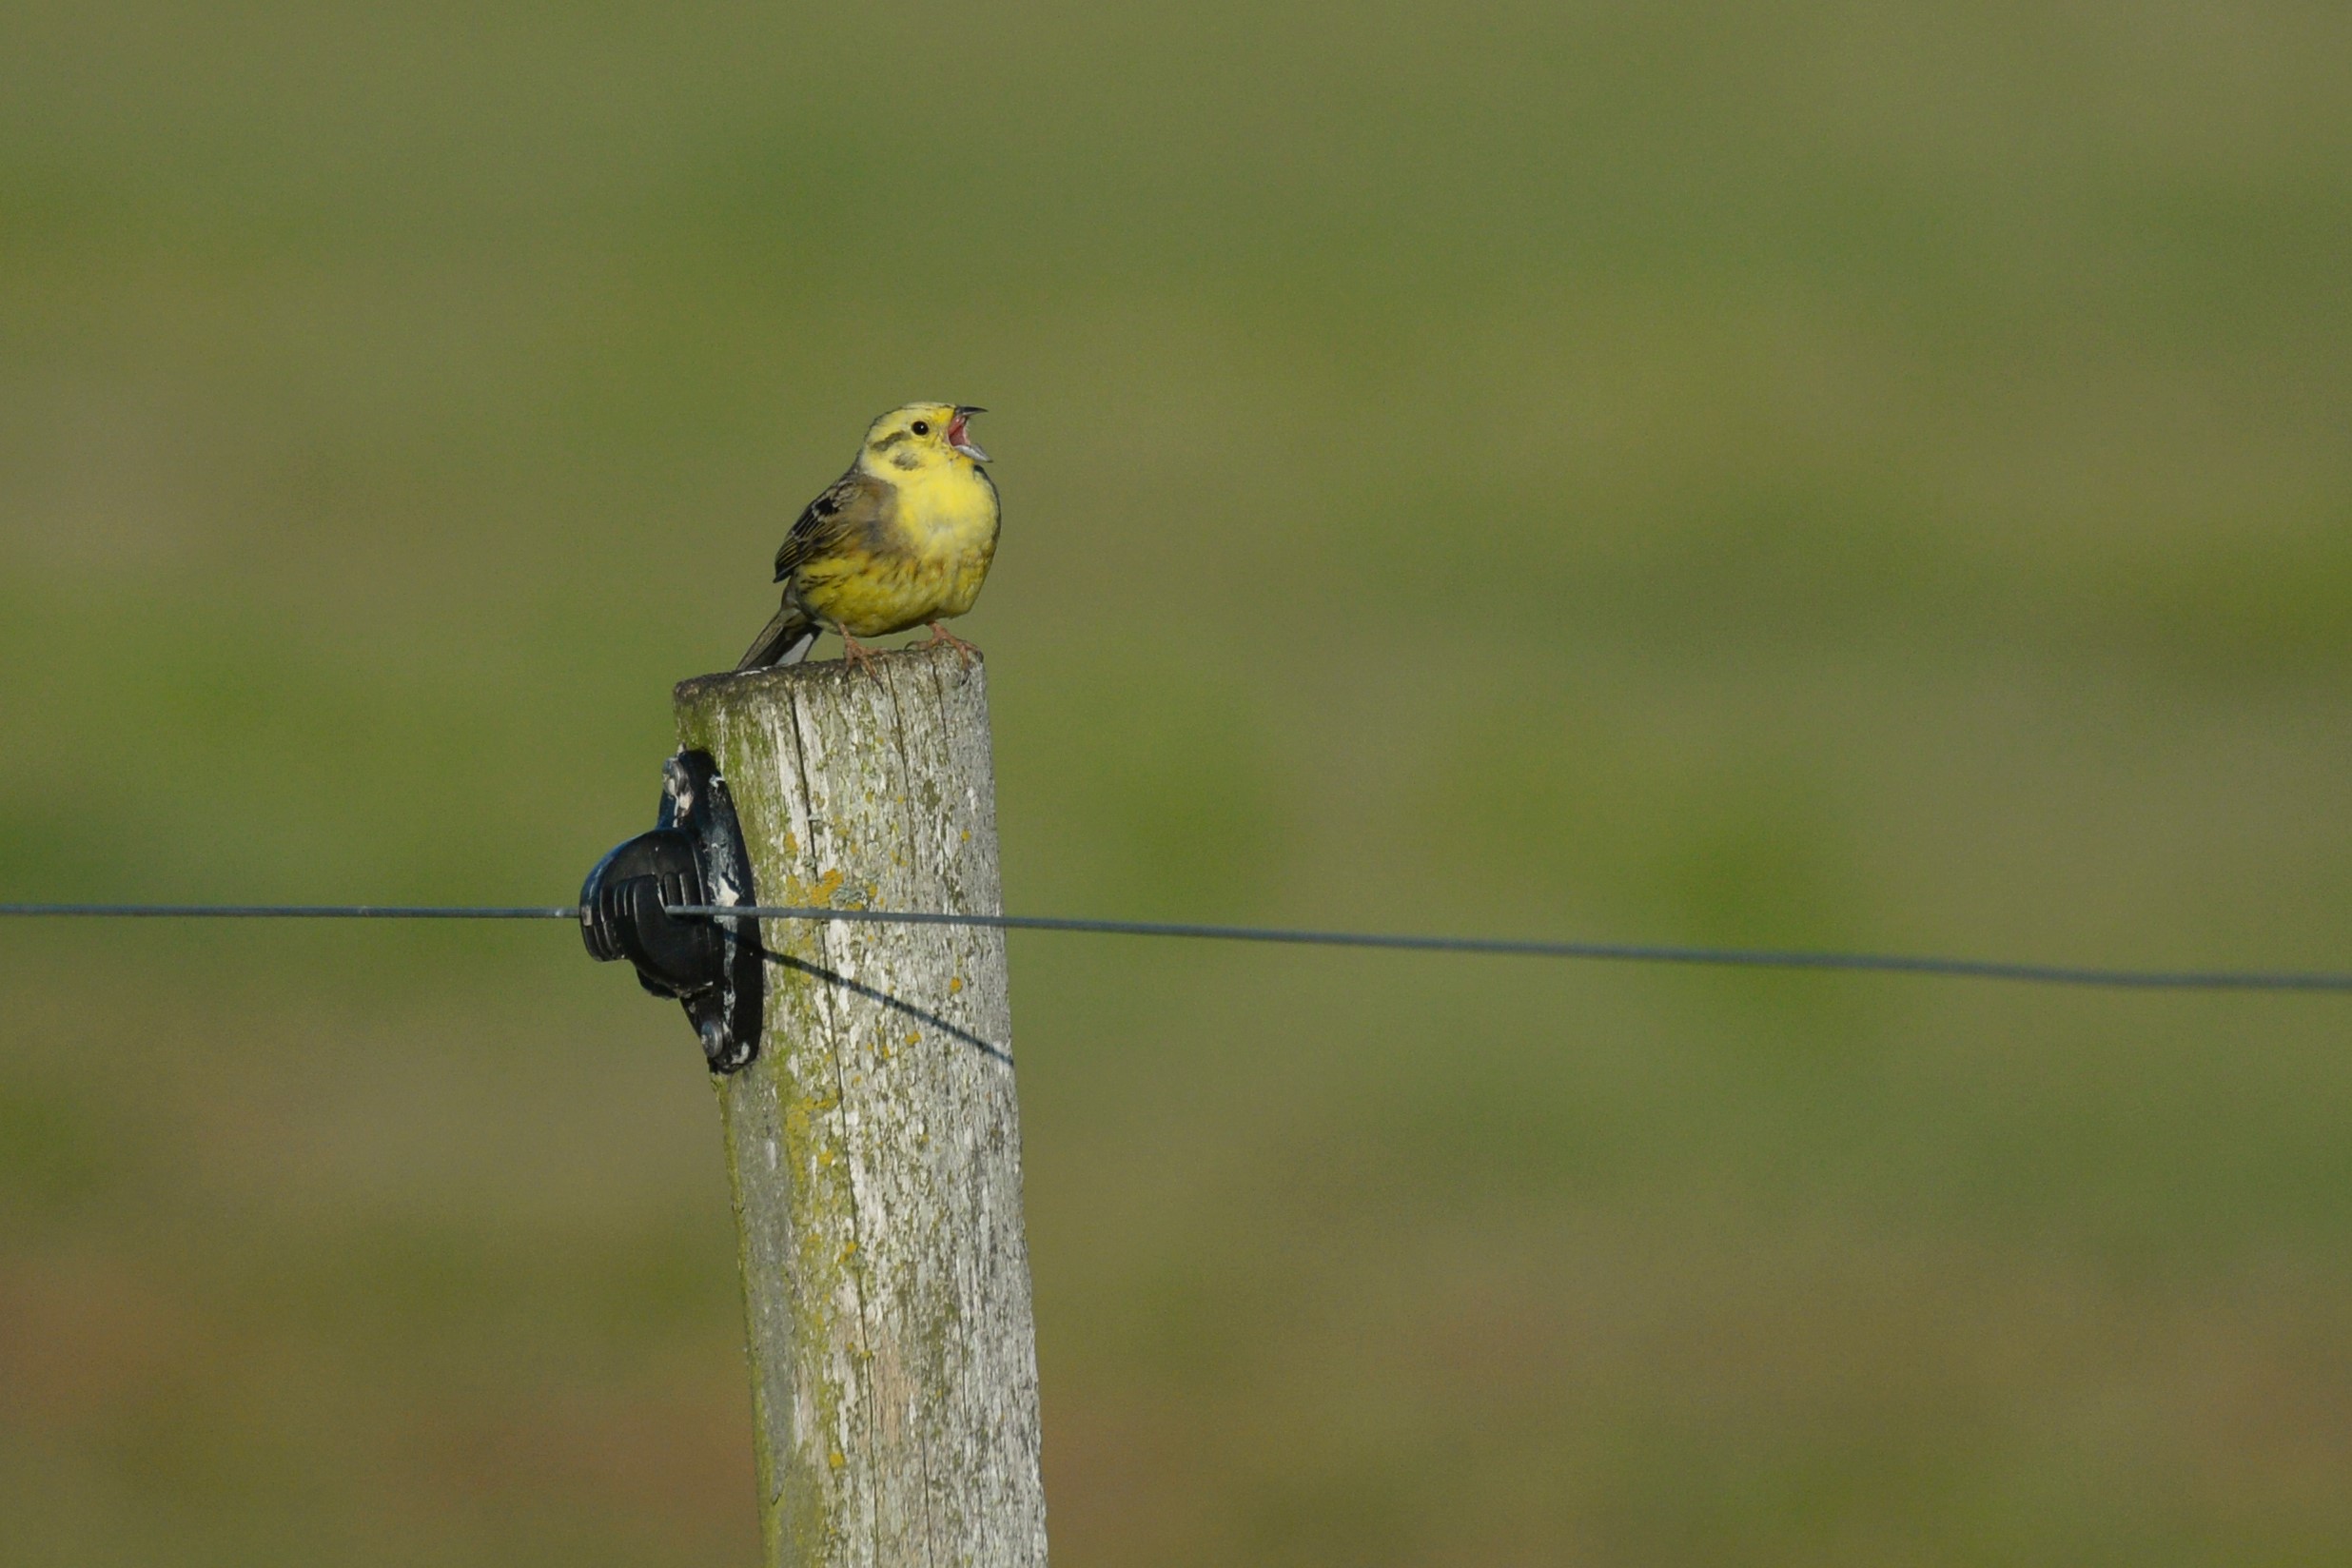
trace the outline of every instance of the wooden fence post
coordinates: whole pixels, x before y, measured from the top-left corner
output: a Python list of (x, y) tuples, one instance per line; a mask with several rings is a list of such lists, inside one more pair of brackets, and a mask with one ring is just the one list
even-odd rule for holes
[[(762, 1525), (770, 1567), (1042, 1568), (1046, 1556), (1033, 1323), (1024, 1227), (1004, 934), (994, 930), (775, 920), (765, 924), (767, 996), (760, 1054), (746, 1069), (716, 1080), (737, 1220), (754, 1389)], [(833, 661), (690, 680), (676, 692), (680, 739), (716, 758), (744, 832), (759, 903), (1002, 912), (984, 671), (942, 648), (882, 654), (871, 674)]]

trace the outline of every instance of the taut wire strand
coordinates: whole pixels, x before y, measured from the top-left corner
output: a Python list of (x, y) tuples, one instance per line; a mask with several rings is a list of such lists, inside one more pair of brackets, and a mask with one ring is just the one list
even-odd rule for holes
[(388, 905), (307, 906), (245, 905), (11, 903), (0, 905), (0, 916), (167, 918), (466, 919), (486, 920), (578, 920), (578, 907), (392, 906)]
[(1877, 972), (2116, 989), (2199, 990), (2352, 992), (2352, 973), (2207, 970), (2143, 970), (1894, 954), (1439, 936), (1078, 918), (764, 906), (669, 906), (672, 915), (880, 922), (1240, 941), (1439, 952), (1771, 969)]
[[(1431, 952), (1539, 957), (1792, 970), (1870, 972), (2107, 989), (2186, 991), (2352, 992), (2352, 972), (2132, 970), (1903, 954), (1420, 935), (1188, 923), (808, 907), (696, 905), (667, 907), (672, 916), (881, 923), (1183, 938)], [(0, 917), (578, 920), (576, 906), (245, 905), (0, 903)]]

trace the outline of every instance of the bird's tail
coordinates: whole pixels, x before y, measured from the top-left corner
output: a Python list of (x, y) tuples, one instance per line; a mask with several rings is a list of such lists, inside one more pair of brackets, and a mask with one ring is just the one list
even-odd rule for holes
[(820, 629), (807, 615), (789, 603), (781, 608), (755, 640), (735, 668), (739, 672), (781, 664), (796, 663), (805, 658), (818, 637)]

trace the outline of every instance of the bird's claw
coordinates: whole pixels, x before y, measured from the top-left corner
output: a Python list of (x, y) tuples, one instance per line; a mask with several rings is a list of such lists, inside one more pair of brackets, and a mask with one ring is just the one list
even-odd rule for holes
[(926, 651), (945, 645), (954, 648), (960, 666), (969, 670), (980, 652), (974, 645), (947, 632), (943, 626), (933, 621), (931, 625), (931, 638), (921, 647)]
[(844, 647), (844, 661), (870, 676), (879, 676), (872, 653), (846, 632), (836, 629)]

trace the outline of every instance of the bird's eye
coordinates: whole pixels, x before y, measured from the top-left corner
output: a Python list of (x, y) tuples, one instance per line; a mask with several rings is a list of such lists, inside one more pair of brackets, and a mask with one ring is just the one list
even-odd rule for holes
[(931, 427), (928, 421), (916, 421), (911, 426), (911, 432), (918, 437), (928, 436), (931, 432)]

